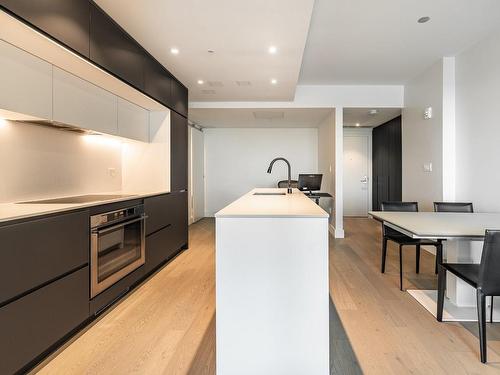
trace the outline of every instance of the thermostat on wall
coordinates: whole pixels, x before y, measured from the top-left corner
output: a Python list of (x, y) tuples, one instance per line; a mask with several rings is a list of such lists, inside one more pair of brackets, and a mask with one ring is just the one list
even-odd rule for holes
[(431, 119), (432, 117), (432, 107), (427, 107), (426, 109), (425, 107), (424, 114), (424, 119)]

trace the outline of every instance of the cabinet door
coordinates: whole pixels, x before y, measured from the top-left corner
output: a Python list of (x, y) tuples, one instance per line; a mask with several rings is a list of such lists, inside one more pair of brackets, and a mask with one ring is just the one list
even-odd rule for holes
[(183, 192), (175, 192), (170, 194), (171, 204), (171, 212), (173, 213), (172, 226), (172, 239), (171, 243), (173, 248), (177, 250), (183, 248), (187, 248), (188, 242), (188, 197), (187, 190)]
[(146, 236), (161, 229), (173, 223), (172, 201), (171, 194), (162, 195), (144, 198), (144, 209), (145, 213), (148, 217), (146, 223)]
[(53, 118), (55, 121), (103, 133), (116, 135), (118, 133), (117, 128), (117, 97), (109, 92), (90, 83), (54, 66), (53, 71), (54, 83), (53, 96)]
[(90, 8), (88, 0), (0, 0), (0, 4), (10, 11), (39, 29), (86, 57), (89, 57), (89, 24)]
[(52, 119), (52, 66), (48, 63), (20, 49), (0, 40), (0, 109), (11, 111), (33, 116), (44, 119)]
[(2, 353), (0, 363), (0, 374), (11, 374), (17, 372), (89, 318), (89, 268), (85, 267), (13, 302), (0, 308), (0, 353)]
[(178, 81), (173, 79), (172, 84), (172, 95), (173, 109), (178, 112), (187, 117), (188, 115), (188, 92), (187, 88)]
[(45, 283), (83, 265), (88, 264), (89, 254), (89, 216), (87, 211), (81, 211), (0, 227), (0, 304), (29, 290)]
[(187, 174), (188, 152), (188, 126), (186, 118), (172, 111), (171, 114), (171, 191), (178, 191), (187, 189), (188, 178)]
[(167, 70), (160, 64), (151, 58), (147, 58), (144, 71), (145, 83), (144, 91), (151, 96), (169, 108), (173, 108), (172, 95), (172, 84), (173, 78)]
[(148, 273), (155, 269), (159, 265), (175, 256), (180, 250), (182, 246), (177, 246), (176, 242), (178, 242), (175, 235), (173, 226), (168, 226), (152, 234), (146, 238), (146, 257), (145, 272)]
[(90, 30), (90, 59), (112, 73), (140, 90), (144, 90), (144, 76), (143, 72), (145, 56), (145, 53), (140, 46), (105, 13), (92, 3), (90, 13), (91, 13)]
[(118, 135), (123, 137), (145, 142), (149, 142), (149, 112), (143, 108), (127, 101), (121, 98), (118, 98)]

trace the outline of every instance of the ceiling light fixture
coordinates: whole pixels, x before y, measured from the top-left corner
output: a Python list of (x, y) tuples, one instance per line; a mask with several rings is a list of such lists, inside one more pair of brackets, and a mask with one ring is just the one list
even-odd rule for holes
[(171, 53), (175, 55), (179, 54), (179, 49), (175, 47), (172, 47), (170, 50)]
[(422, 24), (427, 22), (430, 21), (430, 17), (426, 16), (422, 17), (417, 20), (417, 22)]
[(196, 82), (200, 85), (203, 85), (204, 83), (204, 81), (200, 79), (201, 80), (199, 80)]
[(358, 127), (360, 126), (360, 123), (356, 123), (355, 126)]
[(378, 110), (376, 109), (372, 109), (369, 111), (369, 115), (374, 115), (378, 114)]
[(268, 52), (271, 54), (276, 54), (277, 50), (277, 47), (275, 46), (271, 46), (268, 48)]
[(273, 79), (275, 78), (271, 79), (270, 83), (271, 81), (271, 84), (276, 85), (277, 83), (277, 79)]

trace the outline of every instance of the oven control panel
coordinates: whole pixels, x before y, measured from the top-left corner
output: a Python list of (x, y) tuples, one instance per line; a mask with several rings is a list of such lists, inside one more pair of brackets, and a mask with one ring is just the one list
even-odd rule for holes
[(91, 228), (94, 228), (113, 223), (117, 222), (136, 216), (140, 215), (144, 213), (144, 209), (143, 205), (140, 205), (128, 208), (110, 212), (97, 215), (91, 216), (90, 220), (90, 224)]

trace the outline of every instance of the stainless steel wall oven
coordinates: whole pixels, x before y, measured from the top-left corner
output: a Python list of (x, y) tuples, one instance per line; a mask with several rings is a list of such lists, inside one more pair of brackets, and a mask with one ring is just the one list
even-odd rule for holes
[(102, 292), (127, 275), (141, 266), (145, 263), (145, 222), (146, 218), (143, 205), (138, 205), (133, 207), (91, 216), (90, 221), (91, 250), (90, 257), (90, 283), (91, 299)]

